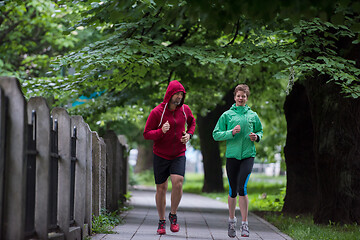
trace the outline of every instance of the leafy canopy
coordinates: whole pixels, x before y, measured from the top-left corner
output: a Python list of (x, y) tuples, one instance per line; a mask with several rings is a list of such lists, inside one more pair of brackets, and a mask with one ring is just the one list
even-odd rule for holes
[[(169, 80), (180, 79), (189, 91), (187, 100), (196, 114), (204, 115), (222, 101), (222, 96), (238, 82), (247, 82), (254, 90), (254, 108), (262, 112), (267, 126), (279, 126), (272, 136), (284, 128), (283, 120), (274, 124), (271, 112), (281, 112), (286, 84), (290, 75), (289, 89), (293, 81), (312, 75), (326, 75), (330, 81), (334, 81), (340, 85), (345, 93), (355, 98), (359, 96), (359, 72), (358, 59), (347, 52), (340, 43), (345, 39), (351, 39), (349, 49), (359, 45), (359, 4), (354, 1), (317, 1), (313, 3), (307, 0), (292, 2), (276, 0), (270, 2), (262, 0), (222, 1), (189, 0), (185, 1), (160, 0), (126, 1), (105, 0), (97, 1), (56, 1), (43, 0), (39, 1), (1, 1), (0, 35), (5, 41), (0, 42), (0, 58), (1, 74), (14, 75), (22, 79), (24, 88), (28, 96), (36, 94), (46, 96), (53, 100), (54, 105), (70, 107), (79, 96), (89, 96), (95, 92), (104, 92), (97, 99), (71, 109), (71, 113), (83, 115), (92, 125), (92, 129), (107, 126), (106, 122), (119, 121), (119, 111), (132, 112), (131, 116), (147, 115), (150, 108), (161, 101)], [(136, 106), (136, 111), (129, 110), (127, 106)], [(142, 123), (135, 123), (139, 128)]]

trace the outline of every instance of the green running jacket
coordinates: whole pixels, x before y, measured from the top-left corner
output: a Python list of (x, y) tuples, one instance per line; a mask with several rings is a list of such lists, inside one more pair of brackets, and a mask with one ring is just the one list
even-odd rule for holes
[[(233, 103), (232, 107), (221, 115), (213, 131), (213, 137), (215, 141), (226, 141), (226, 158), (235, 158), (239, 160), (251, 157), (255, 157), (256, 153), (255, 144), (250, 139), (249, 134), (252, 132), (258, 135), (258, 142), (262, 139), (263, 134), (263, 130), (262, 125), (258, 116), (256, 112), (252, 111), (248, 105), (242, 106), (237, 106)], [(241, 129), (239, 133), (232, 135), (232, 130), (236, 125), (240, 125)]]

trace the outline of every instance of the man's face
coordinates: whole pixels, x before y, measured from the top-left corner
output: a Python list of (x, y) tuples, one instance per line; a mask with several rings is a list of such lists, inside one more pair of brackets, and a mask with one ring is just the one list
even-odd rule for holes
[(245, 105), (247, 101), (248, 100), (247, 95), (244, 91), (237, 91), (235, 96), (234, 97), (234, 101), (235, 99), (236, 106), (245, 106)]
[(183, 92), (178, 92), (174, 94), (171, 98), (171, 103), (176, 105), (180, 105), (183, 98), (183, 94), (184, 96)]

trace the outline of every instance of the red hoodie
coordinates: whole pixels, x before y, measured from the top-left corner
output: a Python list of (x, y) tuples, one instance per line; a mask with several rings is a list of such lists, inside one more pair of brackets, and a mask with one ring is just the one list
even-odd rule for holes
[[(186, 132), (193, 135), (195, 130), (196, 121), (189, 107), (184, 102), (186, 93), (184, 88), (181, 83), (176, 80), (174, 80), (169, 83), (163, 102), (153, 109), (148, 117), (143, 135), (145, 139), (154, 140), (153, 151), (156, 155), (169, 160), (185, 155), (186, 145), (181, 142), (182, 133), (185, 131), (185, 123), (187, 123), (187, 128)], [(167, 106), (173, 95), (180, 91), (184, 93), (183, 98), (179, 106), (177, 106), (175, 110), (171, 111)], [(168, 121), (170, 125), (170, 129), (164, 134), (161, 128), (166, 121)]]

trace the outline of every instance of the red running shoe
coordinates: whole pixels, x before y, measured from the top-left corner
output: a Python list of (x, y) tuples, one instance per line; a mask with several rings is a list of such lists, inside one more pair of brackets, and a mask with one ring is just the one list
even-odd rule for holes
[(178, 232), (180, 228), (179, 224), (177, 224), (177, 216), (178, 215), (174, 214), (169, 213), (169, 218), (171, 226), (170, 225), (170, 230), (173, 232)]
[(166, 220), (159, 220), (157, 232), (158, 235), (162, 235), (166, 234)]

